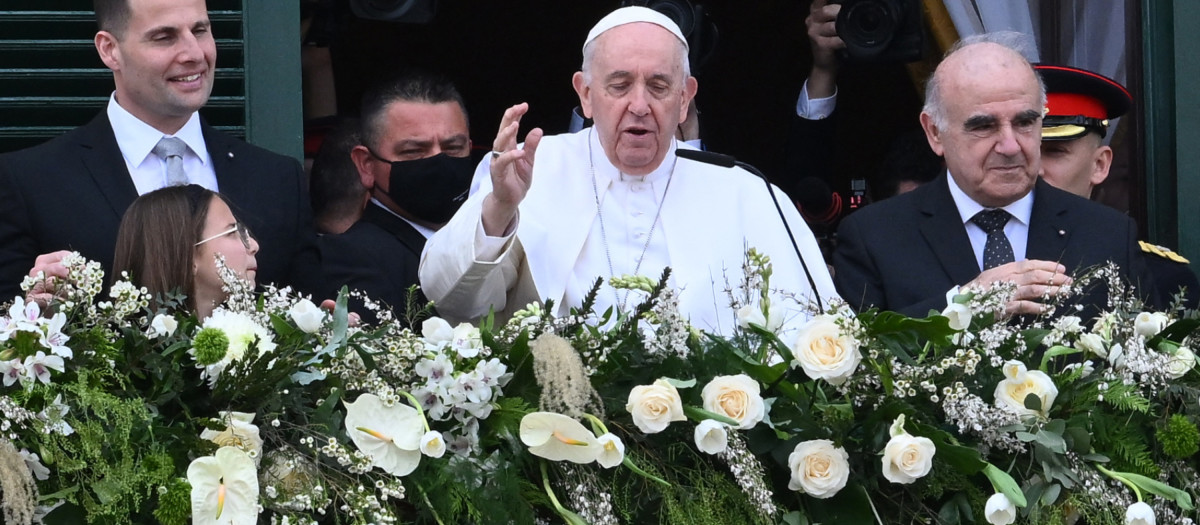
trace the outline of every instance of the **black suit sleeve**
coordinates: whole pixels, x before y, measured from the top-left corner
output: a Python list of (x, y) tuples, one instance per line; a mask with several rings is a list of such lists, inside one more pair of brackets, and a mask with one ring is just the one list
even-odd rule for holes
[(29, 221), (28, 204), (19, 189), (14, 178), (19, 171), (12, 166), (11, 156), (0, 156), (0, 303), (11, 301), (15, 296), (22, 295), (20, 284), (35, 262), (37, 255), (36, 241), (32, 234), (32, 226)]
[(834, 282), (840, 296), (855, 310), (860, 312), (872, 307), (887, 308), (883, 285), (880, 279), (880, 273), (870, 252), (869, 245), (859, 220), (852, 216), (842, 222), (838, 230), (838, 246), (833, 255), (834, 275)]
[(833, 166), (835, 142), (833, 137), (836, 113), (826, 118), (815, 120), (802, 118), (796, 114), (793, 105), (785, 155), (785, 173), (774, 182), (794, 198), (799, 197), (792, 194), (798, 181), (804, 177), (814, 177), (823, 181), (834, 191), (844, 195), (849, 193), (849, 181), (840, 180), (835, 176)]
[(297, 200), (296, 205), (297, 215), (295, 223), (297, 227), (294, 237), (296, 241), (288, 273), (290, 282), (299, 289), (312, 295), (319, 300), (335, 297), (337, 290), (323, 278), (321, 251), (318, 246), (312, 215), (311, 203), (307, 190), (307, 180), (299, 163), (290, 158), (290, 169), (293, 173), (288, 180), (296, 181), (295, 193)]

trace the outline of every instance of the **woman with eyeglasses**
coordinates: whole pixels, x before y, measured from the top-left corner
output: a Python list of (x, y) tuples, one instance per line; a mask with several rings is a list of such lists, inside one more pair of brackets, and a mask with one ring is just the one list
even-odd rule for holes
[(225, 266), (247, 281), (254, 282), (257, 268), (255, 255), (260, 247), (247, 228), (239, 222), (223, 196), (197, 185), (167, 187), (143, 195), (133, 202), (127, 210), (119, 228), (115, 250), (113, 280), (119, 279), (122, 272), (127, 272), (133, 284), (144, 287), (156, 297), (171, 291), (178, 291), (186, 294), (188, 307), (201, 319), (207, 318), (215, 307), (227, 298), (217, 267), (217, 256), (223, 256)]

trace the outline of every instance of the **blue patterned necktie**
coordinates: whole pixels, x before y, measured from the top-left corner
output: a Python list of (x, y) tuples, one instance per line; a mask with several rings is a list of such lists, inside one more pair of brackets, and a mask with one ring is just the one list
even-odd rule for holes
[(987, 235), (983, 256), (983, 271), (1011, 262), (1015, 260), (1013, 249), (1004, 232), (1004, 227), (1012, 216), (1004, 209), (983, 210), (970, 219), (988, 234)]

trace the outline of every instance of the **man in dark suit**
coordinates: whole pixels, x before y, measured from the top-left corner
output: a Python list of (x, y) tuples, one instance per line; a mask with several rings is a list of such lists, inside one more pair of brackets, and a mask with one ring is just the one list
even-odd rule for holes
[(75, 250), (111, 269), (117, 228), (126, 208), (138, 195), (172, 184), (195, 183), (226, 195), (260, 243), (258, 281), (297, 285), (307, 291), (318, 291), (319, 260), (300, 163), (227, 136), (204, 123), (195, 112), (207, 102), (213, 83), (216, 49), (204, 0), (95, 0), (99, 29), (94, 41), (101, 59), (113, 72), (115, 90), (106, 109), (87, 124), (37, 147), (0, 156), (0, 259), (0, 298), (16, 296), (23, 276), (41, 271), (62, 276), (61, 250)]
[[(320, 243), (328, 282), (363, 291), (372, 299), (387, 304), (403, 321), (410, 286), (419, 284), (418, 267), (426, 239), (449, 220), (466, 199), (474, 169), (466, 108), (461, 95), (447, 79), (426, 72), (408, 71), (380, 81), (365, 93), (362, 106), (361, 141), (350, 153), (363, 186), (369, 190), (370, 199), (360, 219), (343, 234), (322, 236)], [(355, 308), (370, 321), (375, 316), (362, 308)], [(419, 292), (415, 298), (420, 307), (427, 301)]]
[(996, 282), (1013, 282), (1018, 288), (1007, 308), (1009, 314), (1037, 314), (1045, 312), (1044, 298), (1055, 295), (1075, 271), (1112, 260), (1128, 275), (1140, 275), (1133, 221), (1118, 212), (1053, 187), (1040, 180), (1040, 133), (1046, 93), (1031, 65), (1017, 52), (1013, 35), (987, 34), (965, 39), (954, 46), (930, 79), (921, 121), (932, 150), (944, 157), (949, 174), (908, 193), (864, 208), (842, 221), (834, 259), (836, 284), (842, 297), (858, 310), (873, 307), (918, 316), (945, 307), (947, 293), (961, 287), (984, 288)]

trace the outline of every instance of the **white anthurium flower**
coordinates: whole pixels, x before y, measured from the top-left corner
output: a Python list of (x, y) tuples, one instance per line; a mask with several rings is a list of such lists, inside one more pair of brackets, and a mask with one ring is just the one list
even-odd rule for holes
[(635, 425), (644, 433), (649, 434), (661, 432), (672, 422), (685, 420), (681, 399), (676, 387), (664, 379), (658, 379), (651, 385), (640, 385), (633, 388), (629, 395), (626, 408), (632, 415)]
[(1194, 353), (1187, 347), (1180, 346), (1172, 355), (1166, 366), (1166, 372), (1171, 379), (1179, 379), (1188, 373), (1197, 364), (1197, 359)]
[(1108, 358), (1108, 348), (1104, 340), (1099, 334), (1093, 333), (1086, 333), (1081, 335), (1075, 344), (1075, 348), (1084, 352), (1093, 354), (1102, 359)]
[(187, 477), (191, 487), (192, 519), (193, 525), (255, 525), (258, 521), (258, 503), (259, 485), (254, 461), (243, 451), (235, 447), (222, 447), (212, 456), (202, 457), (192, 461), (188, 468)]
[(858, 349), (859, 343), (850, 334), (844, 333), (836, 321), (837, 317), (830, 315), (818, 315), (802, 326), (792, 350), (794, 359), (793, 365), (801, 367), (807, 376), (814, 379), (823, 379), (835, 386), (844, 383), (853, 373), (861, 361), (861, 355)]
[(700, 422), (696, 427), (694, 433), (694, 439), (698, 450), (708, 454), (717, 454), (725, 451), (728, 446), (728, 432), (725, 424), (712, 419), (707, 419)]
[(431, 430), (423, 435), (421, 439), (420, 448), (421, 453), (432, 458), (439, 458), (443, 456), (446, 450), (445, 440), (440, 432)]
[(1125, 525), (1156, 525), (1156, 518), (1153, 509), (1147, 503), (1139, 501), (1129, 506), (1125, 516)]
[(256, 414), (230, 411), (221, 411), (217, 420), (225, 424), (226, 428), (220, 431), (206, 429), (200, 434), (200, 438), (214, 442), (220, 447), (230, 446), (239, 448), (255, 460), (256, 467), (261, 460), (263, 441), (258, 427), (252, 423)]
[(421, 415), (414, 407), (398, 402), (389, 407), (375, 394), (362, 394), (352, 403), (346, 403), (345, 429), (358, 449), (372, 458), (372, 465), (398, 477), (406, 476), (416, 469), (421, 459), (421, 442), (425, 431)]
[(153, 319), (147, 331), (147, 336), (151, 338), (169, 337), (173, 335), (178, 326), (178, 322), (174, 316), (165, 314), (157, 314)]
[(603, 468), (613, 468), (622, 464), (624, 459), (625, 447), (622, 441), (616, 436), (610, 433), (607, 433), (597, 438), (601, 450), (596, 460)]
[(307, 333), (312, 334), (319, 331), (325, 320), (327, 314), (324, 310), (318, 307), (310, 299), (301, 299), (288, 310), (289, 315), (296, 324), (298, 328)]
[(537, 456), (554, 461), (568, 461), (579, 464), (584, 464), (594, 462), (602, 452), (602, 448), (596, 437), (577, 420), (561, 414), (549, 412), (534, 412), (524, 416), (521, 420), (519, 434), (523, 443), (528, 446), (531, 453)]
[(421, 335), (426, 341), (427, 347), (437, 348), (441, 346), (445, 343), (449, 343), (454, 338), (454, 331), (450, 324), (442, 318), (436, 317), (431, 317), (422, 323)]
[(798, 444), (788, 458), (788, 464), (791, 475), (788, 487), (792, 490), (799, 491), (819, 499), (826, 499), (835, 495), (846, 485), (849, 475), (848, 455), (844, 448), (834, 446), (831, 440), (809, 440)]
[[(1058, 390), (1049, 376), (1038, 370), (1028, 370), (1023, 362), (1011, 360), (1002, 365), (1005, 379), (999, 382), (995, 390), (995, 405), (999, 407), (1007, 406), (1023, 416), (1032, 415), (1038, 415), (1045, 416), (1054, 402), (1058, 394)], [(1041, 400), (1041, 410), (1037, 411), (1026, 408), (1024, 399), (1031, 394), (1036, 395)]]
[(896, 419), (890, 429), (891, 437), (884, 450), (882, 460), (882, 471), (885, 478), (894, 483), (903, 484), (910, 484), (929, 473), (932, 467), (932, 460), (936, 452), (936, 448), (932, 441), (925, 437), (917, 437), (909, 434), (904, 430), (905, 416), (901, 413)]
[(458, 354), (462, 358), (469, 359), (477, 357), (483, 347), (480, 330), (472, 324), (466, 323), (461, 323), (452, 330), (451, 342), (451, 346)]
[(765, 408), (758, 382), (744, 374), (729, 376), (718, 376), (712, 379), (702, 390), (703, 408), (708, 411), (729, 417), (739, 423), (736, 428), (743, 430), (752, 428), (765, 417)]
[(987, 501), (985, 505), (985, 515), (987, 522), (991, 525), (1009, 525), (1015, 522), (1017, 514), (1017, 510), (1013, 502), (1004, 493), (994, 493)]
[(1165, 328), (1169, 320), (1166, 314), (1161, 312), (1141, 312), (1135, 318), (1134, 323), (1136, 333), (1148, 339), (1152, 338)]
[(970, 325), (973, 316), (972, 312), (968, 305), (950, 302), (947, 306), (940, 314), (948, 319), (950, 328), (956, 331), (966, 330)]

